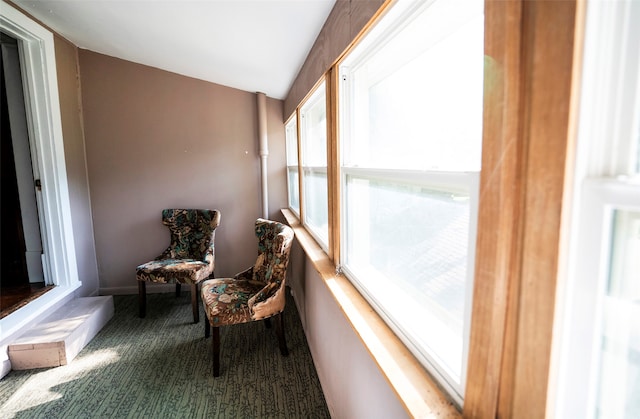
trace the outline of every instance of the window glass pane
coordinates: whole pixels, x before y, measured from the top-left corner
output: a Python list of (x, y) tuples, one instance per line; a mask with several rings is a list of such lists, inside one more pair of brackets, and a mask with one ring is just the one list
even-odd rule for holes
[(371, 32), (379, 36), (356, 48), (340, 66), (342, 183), (342, 268), (413, 352), (439, 380), (455, 399), (461, 403), (464, 390), (466, 354), (474, 261), (478, 174), (481, 160), (483, 87), (483, 1), (470, 0), (463, 3), (438, 0), (430, 3), (398, 2), (409, 8), (398, 14), (400, 20), (380, 23), (388, 29)]
[[(481, 8), (461, 13), (455, 2), (446, 6), (438, 2), (410, 24), (405, 30), (413, 39), (401, 34), (389, 42), (365, 62), (354, 67), (346, 76), (353, 87), (353, 130), (358, 136), (346, 150), (344, 163), (348, 166), (426, 170), (479, 170), (481, 157), (483, 74), (483, 17)], [(438, 19), (440, 31), (433, 30), (433, 19)], [(408, 48), (407, 42), (416, 47)]]
[(319, 240), (326, 245), (328, 242), (328, 232), (327, 177), (326, 172), (321, 172), (305, 169), (304, 174), (304, 183), (303, 187), (305, 192), (305, 222)]
[(323, 82), (302, 107), (300, 111), (301, 131), (300, 129), (302, 151), (301, 155), (303, 171), (303, 224), (307, 226), (315, 237), (319, 240), (325, 249), (328, 245), (328, 215), (327, 170), (327, 141), (326, 98), (325, 85)]
[(614, 217), (609, 277), (603, 308), (603, 326), (600, 338), (601, 345), (600, 360), (600, 377), (598, 381), (598, 394), (596, 408), (596, 416), (602, 418), (640, 418), (640, 280), (640, 212), (616, 211)]
[(301, 109), (302, 139), (302, 145), (303, 149), (302, 158), (304, 166), (326, 167), (327, 163), (326, 154), (327, 149), (326, 136), (326, 98), (323, 84), (319, 89), (317, 94), (313, 95), (305, 106)]
[(288, 170), (287, 183), (288, 181), (288, 199), (289, 207), (298, 214), (300, 213), (299, 193), (298, 172), (298, 139), (296, 118), (294, 116), (287, 124), (285, 128), (286, 144), (286, 154)]
[(297, 124), (294, 116), (287, 124), (285, 129), (286, 141), (286, 160), (288, 166), (294, 166), (298, 164), (298, 145)]
[(300, 212), (299, 189), (299, 183), (298, 166), (294, 167), (288, 167), (288, 187), (289, 207), (295, 211), (298, 215)]
[[(469, 194), (445, 192), (426, 187), (347, 176), (346, 265), (377, 301), (383, 302), (388, 315), (407, 333), (428, 350), (429, 356), (440, 361), (450, 375), (460, 379), (468, 245), (469, 215)], [(439, 339), (432, 339), (435, 329)]]

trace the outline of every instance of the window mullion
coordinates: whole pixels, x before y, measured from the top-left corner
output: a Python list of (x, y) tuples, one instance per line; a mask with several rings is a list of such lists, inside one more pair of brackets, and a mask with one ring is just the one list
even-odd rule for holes
[(295, 118), (296, 118), (297, 141), (298, 183), (299, 203), (300, 207), (299, 212), (300, 221), (304, 219), (305, 206), (303, 197), (304, 192), (303, 179), (302, 154), (301, 124), (300, 106), (296, 110)]
[(333, 66), (329, 72), (326, 78), (328, 86), (327, 103), (327, 154), (328, 207), (329, 229), (329, 256), (338, 267), (341, 263), (340, 254), (340, 177), (339, 173), (340, 169), (340, 162), (338, 142), (339, 138), (338, 115), (339, 115), (338, 90), (340, 75), (337, 66)]

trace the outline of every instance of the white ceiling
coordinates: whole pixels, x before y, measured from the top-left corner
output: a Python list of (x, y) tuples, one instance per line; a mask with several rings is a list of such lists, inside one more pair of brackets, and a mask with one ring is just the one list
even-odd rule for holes
[(79, 47), (107, 55), (192, 77), (251, 92), (262, 92), (273, 98), (284, 99), (336, 0), (80, 0), (12, 0), (19, 6)]

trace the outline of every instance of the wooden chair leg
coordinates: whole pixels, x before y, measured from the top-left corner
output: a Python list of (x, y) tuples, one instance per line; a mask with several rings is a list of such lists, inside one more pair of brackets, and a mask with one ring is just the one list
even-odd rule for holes
[(180, 283), (176, 283), (175, 292), (175, 297), (178, 298), (180, 297), (181, 293), (181, 285)]
[(275, 329), (279, 344), (280, 351), (282, 356), (288, 356), (289, 352), (286, 343), (284, 329), (284, 318), (283, 313), (279, 313), (276, 320), (275, 325)]
[(139, 296), (138, 294), (139, 313), (139, 317), (141, 318), (145, 318), (146, 314), (146, 282), (144, 281), (138, 281), (138, 288)]
[(205, 328), (205, 339), (209, 338), (210, 334), (211, 326), (207, 317), (205, 316), (204, 322)]
[(191, 284), (191, 299), (193, 315), (194, 323), (198, 323), (199, 321), (199, 313), (198, 292), (198, 285), (196, 284)]
[(220, 334), (219, 327), (212, 327), (213, 332), (212, 333), (212, 346), (213, 368), (213, 376), (217, 378), (220, 374)]

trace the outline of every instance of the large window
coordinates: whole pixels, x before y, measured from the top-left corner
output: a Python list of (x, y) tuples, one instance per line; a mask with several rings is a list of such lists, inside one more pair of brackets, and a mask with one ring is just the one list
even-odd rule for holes
[(460, 403), (463, 397), (471, 304), (482, 136), (483, 60), (483, 1), (467, 1), (462, 8), (459, 2), (435, 1), (426, 5), (420, 2), (399, 3), (339, 65), (341, 169), (341, 268), (415, 354)]
[(314, 92), (300, 108), (300, 133), (302, 177), (302, 222), (313, 234), (326, 250), (328, 245), (328, 199), (327, 176), (327, 139), (326, 90), (324, 82), (318, 86)]
[[(385, 2), (372, 23), (327, 72), (328, 166), (329, 252), (322, 256), (308, 233), (297, 224), (297, 231), (319, 273), (399, 398), (419, 417), (441, 401), (427, 400), (433, 393), (433, 380), (469, 415), (516, 417), (529, 413), (541, 417), (639, 417), (640, 350), (639, 273), (640, 223), (640, 29), (640, 2), (531, 2), (525, 8), (518, 2), (427, 0)], [(416, 386), (428, 406), (423, 410), (413, 392), (405, 390), (407, 381)], [(584, 11), (587, 17), (584, 57), (581, 50)], [(396, 359), (410, 360), (410, 369)], [(414, 365), (422, 362), (429, 374)], [(473, 326), (469, 321), (473, 302)]]
[[(297, 211), (294, 162), (296, 114), (299, 122), (301, 169), (300, 212), (302, 223), (334, 260), (340, 269), (411, 351), (461, 406), (464, 397), (474, 271), (479, 179), (481, 163), (484, 60), (484, 21), (482, 0), (465, 0), (464, 3), (437, 0), (429, 2), (399, 1), (380, 19), (363, 40), (335, 66), (326, 82), (321, 82), (286, 125), (291, 209)], [(335, 138), (327, 136), (327, 109), (337, 109), (339, 113), (330, 117), (338, 123)], [(333, 240), (329, 243), (329, 220), (332, 224)]]
[(577, 170), (575, 190), (569, 274), (564, 292), (566, 296), (559, 311), (562, 322), (563, 338), (560, 344), (560, 369), (555, 408), (557, 417), (607, 418), (616, 419), (640, 417), (640, 51), (638, 47), (640, 4), (636, 2), (597, 2), (588, 8), (584, 58), (584, 71), (578, 139)]

